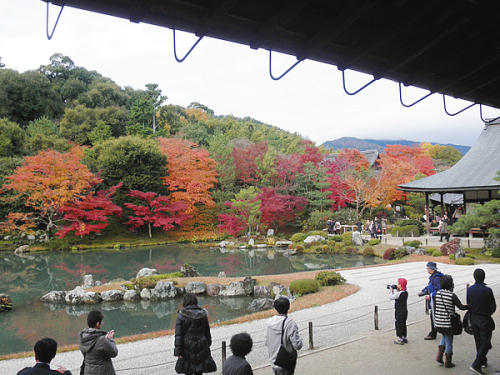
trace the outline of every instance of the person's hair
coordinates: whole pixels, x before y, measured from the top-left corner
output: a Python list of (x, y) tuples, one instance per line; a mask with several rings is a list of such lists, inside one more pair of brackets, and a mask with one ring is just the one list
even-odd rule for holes
[(440, 283), (441, 289), (450, 290), (452, 290), (454, 286), (453, 279), (451, 275), (445, 275), (441, 277)]
[(478, 268), (474, 271), (473, 275), (476, 282), (483, 283), (485, 279), (485, 271), (482, 269)]
[(45, 337), (37, 341), (34, 347), (34, 350), (36, 358), (39, 362), (50, 363), (55, 356), (57, 351), (57, 343), (54, 339)]
[(274, 301), (274, 307), (279, 314), (287, 314), (288, 311), (290, 307), (290, 303), (288, 299), (284, 297), (280, 297)]
[(89, 328), (95, 328), (98, 323), (101, 323), (104, 317), (101, 311), (97, 310), (92, 310), (88, 315), (87, 319), (87, 323)]
[(182, 301), (182, 305), (185, 307), (192, 305), (198, 305), (198, 301), (196, 297), (193, 293), (189, 293), (185, 294)]
[(230, 341), (230, 346), (232, 353), (236, 356), (245, 356), (252, 351), (253, 341), (249, 334), (245, 332), (234, 335)]

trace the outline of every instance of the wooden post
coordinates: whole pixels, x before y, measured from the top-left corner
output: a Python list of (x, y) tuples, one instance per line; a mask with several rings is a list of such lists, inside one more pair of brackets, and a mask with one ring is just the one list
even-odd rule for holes
[(310, 350), (314, 349), (313, 338), (313, 323), (311, 322), (309, 322), (309, 350)]
[(379, 330), (378, 313), (378, 306), (375, 306), (374, 317), (374, 324), (375, 330)]
[(222, 341), (222, 364), (223, 366), (226, 360), (226, 341)]

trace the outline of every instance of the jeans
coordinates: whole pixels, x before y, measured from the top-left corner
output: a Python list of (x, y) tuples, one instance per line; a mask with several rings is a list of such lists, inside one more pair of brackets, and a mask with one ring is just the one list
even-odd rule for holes
[(440, 345), (445, 346), (445, 353), (450, 354), (452, 353), (453, 339), (453, 335), (442, 335), (441, 342), (440, 340)]

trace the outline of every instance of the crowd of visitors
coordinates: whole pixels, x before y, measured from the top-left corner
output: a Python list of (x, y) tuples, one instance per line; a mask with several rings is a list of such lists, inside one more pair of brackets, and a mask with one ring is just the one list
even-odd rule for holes
[[(453, 336), (462, 331), (457, 332), (455, 316), (455, 307), (466, 310), (476, 347), (476, 357), (470, 368), (474, 374), (484, 374), (482, 369), (488, 365), (487, 355), (491, 347), (492, 331), (496, 328), (492, 316), (496, 310), (496, 302), (492, 291), (485, 283), (485, 271), (478, 267), (473, 274), (475, 284), (467, 289), (467, 302), (465, 306), (453, 292), (454, 286), (452, 275), (444, 275), (439, 271), (435, 262), (428, 262), (426, 268), (429, 275), (429, 283), (417, 294), (426, 298), (430, 312), (431, 330), (424, 340), (435, 340), (438, 332), (442, 335), (435, 360), (446, 368), (451, 368), (455, 366), (452, 362), (453, 350)], [(183, 296), (182, 307), (178, 313), (175, 330), (175, 343), (174, 356), (178, 357), (175, 369), (178, 374), (198, 375), (216, 371), (217, 367), (210, 350), (212, 342), (207, 310), (199, 307), (196, 296), (190, 292)], [(296, 322), (288, 316), (290, 301), (285, 297), (280, 297), (274, 300), (274, 308), (278, 314), (268, 319), (264, 342), (267, 348), (273, 375), (293, 375), (297, 362), (297, 352), (304, 346)], [(112, 359), (118, 355), (118, 350), (114, 340), (114, 331), (106, 332), (102, 330), (104, 316), (99, 310), (89, 312), (87, 319), (88, 327), (79, 332), (79, 348), (83, 355), (80, 375), (115, 375)], [(253, 375), (252, 369), (245, 357), (252, 351), (253, 341), (249, 333), (243, 332), (232, 336), (230, 343), (232, 354), (223, 365), (223, 375)], [(59, 374), (72, 375), (69, 370), (60, 366), (55, 370), (50, 369), (50, 363), (57, 353), (57, 342), (50, 338), (44, 338), (36, 342), (34, 347), (36, 366), (19, 370), (18, 375), (49, 374)], [(389, 299), (395, 301), (395, 324), (397, 340), (393, 343), (400, 345), (408, 344), (406, 321), (408, 316), (407, 300), (408, 295), (406, 278), (398, 278), (398, 285), (387, 285), (390, 292)]]

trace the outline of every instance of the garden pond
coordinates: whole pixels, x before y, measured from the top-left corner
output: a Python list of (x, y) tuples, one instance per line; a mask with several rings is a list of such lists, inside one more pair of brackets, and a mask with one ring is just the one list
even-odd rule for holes
[[(92, 274), (94, 279), (105, 283), (118, 278), (129, 280), (143, 267), (154, 268), (161, 273), (177, 272), (183, 263), (191, 264), (204, 276), (217, 276), (222, 270), (229, 277), (239, 277), (290, 273), (302, 271), (366, 266), (386, 262), (378, 257), (365, 257), (361, 255), (329, 254), (307, 254), (290, 257), (283, 256), (281, 251), (276, 249), (234, 250), (200, 248), (197, 244), (170, 244), (153, 247), (129, 248), (117, 250), (95, 250), (83, 252), (40, 252), (15, 255), (11, 252), (0, 252), (0, 293), (10, 294), (14, 309), (0, 314), (0, 355), (32, 350), (34, 343), (42, 337), (53, 337), (61, 345), (77, 344), (77, 333), (86, 326), (86, 317), (89, 310), (100, 308), (105, 316), (103, 330), (115, 329), (115, 337), (120, 337), (170, 329), (174, 329), (181, 298), (157, 302), (146, 301), (105, 303), (98, 305), (67, 306), (63, 304), (43, 304), (38, 298), (52, 290), (71, 290), (82, 283), (83, 274)], [(201, 296), (198, 303), (208, 310), (210, 323), (230, 320), (248, 313), (247, 308), (253, 297), (213, 297)]]

